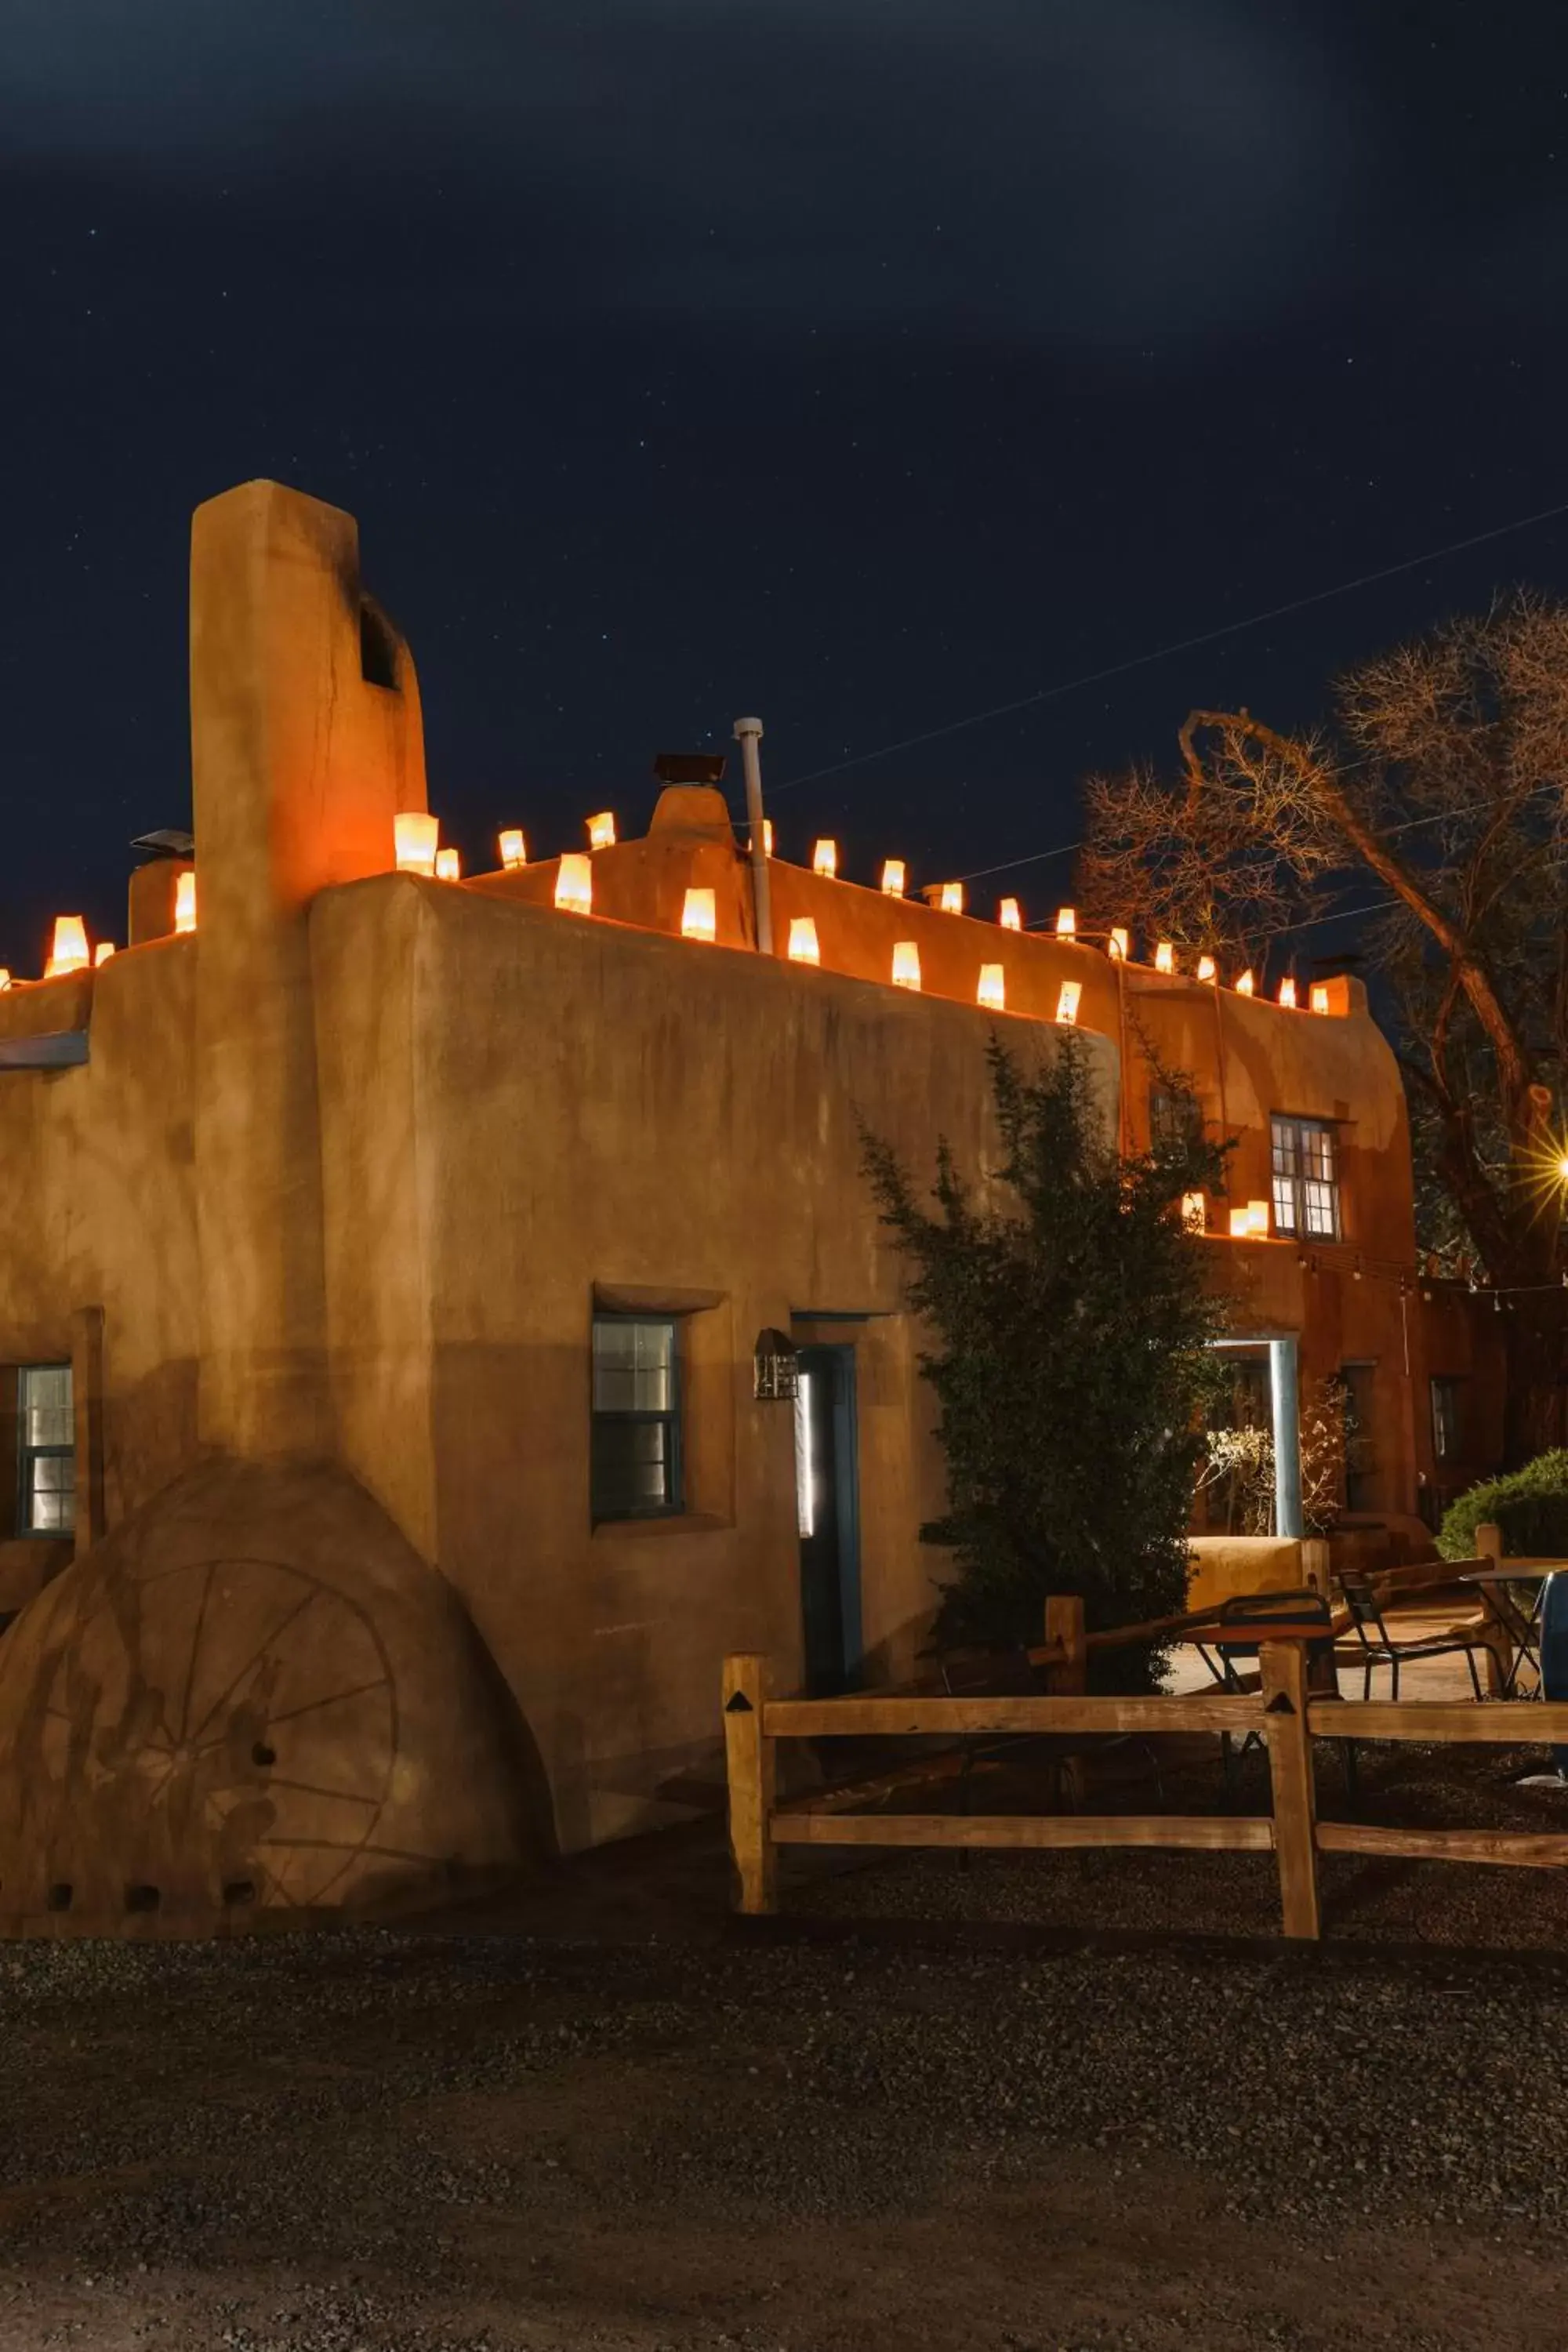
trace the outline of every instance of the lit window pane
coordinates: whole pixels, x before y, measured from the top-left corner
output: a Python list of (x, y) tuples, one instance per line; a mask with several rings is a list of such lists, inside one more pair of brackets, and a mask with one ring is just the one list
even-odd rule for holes
[(74, 1528), (74, 1459), (68, 1455), (39, 1455), (28, 1461), (27, 1519), (31, 1529), (42, 1532), (68, 1532)]
[(599, 1318), (594, 1326), (594, 1408), (596, 1412), (668, 1412), (673, 1409), (674, 1328), (672, 1321), (645, 1322), (618, 1318)]
[(22, 1444), (26, 1448), (70, 1445), (73, 1441), (72, 1375), (69, 1366), (24, 1368), (19, 1376), (19, 1410)]
[(605, 1420), (595, 1424), (593, 1477), (596, 1510), (600, 1516), (634, 1515), (668, 1507), (672, 1501), (668, 1424), (662, 1421), (645, 1422)]

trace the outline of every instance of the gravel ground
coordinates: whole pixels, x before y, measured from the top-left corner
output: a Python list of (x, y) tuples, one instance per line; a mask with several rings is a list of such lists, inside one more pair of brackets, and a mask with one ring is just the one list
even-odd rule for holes
[[(795, 1898), (816, 1914), (837, 1917), (1024, 1921), (1063, 1928), (1273, 1936), (1279, 1927), (1279, 1882), (1272, 1854), (1123, 1852), (974, 1853), (963, 1867), (952, 1853), (916, 1852), (835, 1872)], [(1555, 1870), (1508, 1869), (1328, 1855), (1320, 1864), (1325, 1932), (1336, 1937), (1517, 1949), (1568, 1949), (1568, 1874)], [(1366, 1748), (1360, 1757), (1360, 1794), (1352, 1808), (1338, 1761), (1319, 1763), (1320, 1815), (1415, 1826), (1568, 1832), (1568, 1786), (1519, 1786), (1520, 1776), (1542, 1772), (1547, 1752), (1402, 1744)], [(1194, 1742), (1195, 1757), (1167, 1769), (1163, 1806), (1145, 1780), (1098, 1786), (1094, 1803), (1107, 1811), (1205, 1813), (1215, 1811), (1221, 1786), (1211, 1745)], [(996, 1774), (975, 1785), (974, 1811), (1027, 1810), (1038, 1796), (1024, 1775)], [(1237, 1767), (1236, 1810), (1267, 1815), (1271, 1810), (1266, 1759), (1254, 1752)]]
[[(363, 1933), (211, 1947), (59, 1944), (0, 1948), (0, 2347), (235, 2346), (241, 2352), (843, 2352), (878, 2345), (998, 2352), (1238, 2352), (1239, 2347), (1558, 2347), (1563, 2343), (1568, 1963), (1405, 1952), (918, 1950), (868, 1940), (595, 1946), (514, 1934)], [(865, 1871), (813, 1891), (841, 1905), (879, 1883)], [(999, 1873), (941, 1873), (972, 1895)]]

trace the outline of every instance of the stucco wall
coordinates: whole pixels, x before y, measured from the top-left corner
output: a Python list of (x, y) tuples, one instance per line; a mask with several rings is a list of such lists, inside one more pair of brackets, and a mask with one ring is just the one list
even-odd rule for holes
[[(1054, 1031), (727, 951), (584, 921), (401, 877), (325, 893), (313, 908), (333, 1326), (353, 1334), (336, 1369), (345, 1458), (403, 1519), (432, 1528), (431, 1551), (464, 1596), (521, 1704), (557, 1787), (562, 1840), (573, 1846), (660, 1816), (656, 1793), (714, 1749), (715, 1664), (728, 1648), (763, 1647), (797, 1672), (801, 1647), (791, 1412), (752, 1401), (752, 1350), (758, 1329), (826, 1314), (870, 1318), (830, 1329), (858, 1347), (864, 1640), (877, 1667), (907, 1673), (929, 1620), (938, 1557), (918, 1544), (918, 1527), (940, 1504), (940, 1468), (896, 1262), (883, 1243), (860, 1171), (859, 1118), (924, 1170), (941, 1129), (966, 1161), (994, 1150), (984, 1046), (996, 1025), (1027, 1059), (1058, 1050)], [(589, 1339), (595, 1289), (611, 1303), (689, 1308), (690, 1518), (593, 1528), (589, 1512)], [(1109, 1126), (1114, 1049), (1094, 1039)], [(419, 1372), (426, 1329), (431, 1344), (429, 1387)]]
[(68, 1360), (74, 1309), (95, 1304), (105, 1308), (105, 1487), (111, 1518), (137, 1506), (179, 1471), (195, 1453), (198, 1330), (193, 1191), (193, 1045), (195, 941), (182, 937), (123, 951), (90, 978), (69, 978), (0, 994), (0, 1037), (87, 1026), (90, 1058), (84, 1066), (50, 1071), (0, 1070), (0, 1363)]

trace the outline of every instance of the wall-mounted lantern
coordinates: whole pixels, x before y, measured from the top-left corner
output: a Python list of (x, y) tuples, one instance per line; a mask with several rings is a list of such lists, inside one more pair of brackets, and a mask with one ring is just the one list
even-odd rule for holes
[(604, 811), (589, 817), (586, 822), (591, 851), (606, 848), (616, 845), (616, 817), (613, 812)]
[(905, 893), (907, 872), (906, 863), (902, 860), (889, 859), (885, 861), (882, 867), (879, 887), (883, 894), (900, 898)]
[(813, 856), (813, 872), (823, 878), (835, 878), (837, 871), (837, 845), (836, 840), (825, 837), (816, 840)]
[(1130, 932), (1125, 927), (1113, 927), (1109, 933), (1107, 942), (1107, 954), (1113, 960), (1126, 961), (1130, 954)]
[(1016, 898), (1009, 897), (1000, 900), (997, 918), (1000, 927), (1016, 931), (1022, 931), (1021, 904)]
[(507, 828), (499, 834), (499, 848), (503, 870), (520, 870), (527, 866), (526, 838), (523, 830), (517, 828)]
[(798, 1356), (794, 1343), (784, 1332), (770, 1326), (760, 1332), (755, 1344), (753, 1362), (753, 1396), (756, 1401), (793, 1401), (797, 1397), (799, 1382)]

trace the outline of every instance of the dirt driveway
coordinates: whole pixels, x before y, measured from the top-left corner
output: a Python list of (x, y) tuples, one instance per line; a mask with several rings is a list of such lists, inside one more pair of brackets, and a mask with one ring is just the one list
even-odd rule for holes
[(1568, 1969), (1492, 1957), (1290, 1955), (1276, 1949), (937, 1950), (869, 1943), (569, 1943), (513, 1932), (426, 1936), (367, 1933), (215, 1947), (0, 1947), (0, 2347), (239, 2347), (251, 2352), (698, 2347), (831, 2352), (863, 2347), (1139, 2348), (1561, 2347), (1568, 2336), (1568, 2265), (1561, 2245), (1568, 2163)]

